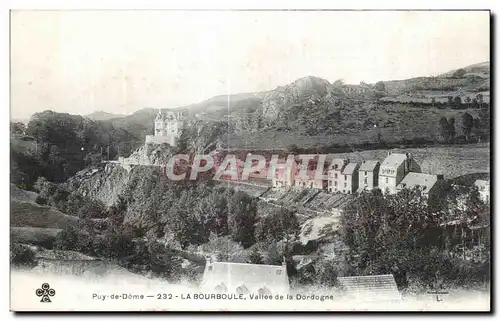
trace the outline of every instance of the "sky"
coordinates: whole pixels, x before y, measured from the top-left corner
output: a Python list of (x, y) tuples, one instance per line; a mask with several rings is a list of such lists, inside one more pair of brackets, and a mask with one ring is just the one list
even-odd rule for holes
[(130, 114), (142, 108), (174, 108), (202, 101), (212, 96), (270, 90), (306, 76), (320, 77), (332, 82), (341, 78), (347, 83), (371, 82), (435, 75), (465, 66), (490, 60), (490, 20), (488, 11), (349, 11), (124, 11), (11, 11), (11, 118), (26, 119), (34, 113), (48, 109), (75, 114), (88, 114), (98, 110), (119, 114)]

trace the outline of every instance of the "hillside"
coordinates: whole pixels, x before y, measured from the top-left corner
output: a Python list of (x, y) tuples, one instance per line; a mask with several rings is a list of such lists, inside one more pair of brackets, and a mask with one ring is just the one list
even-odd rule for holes
[(10, 199), (15, 201), (22, 202), (35, 203), (36, 200), (38, 196), (38, 194), (34, 192), (21, 189), (12, 183), (10, 186)]
[(245, 110), (248, 112), (253, 112), (257, 106), (261, 103), (262, 99), (268, 92), (258, 92), (256, 93), (245, 93), (226, 95), (222, 95), (211, 98), (202, 102), (178, 108), (175, 110), (184, 110), (194, 115), (197, 114), (210, 114), (214, 119), (221, 120), (225, 120), (224, 115), (230, 114), (235, 111), (241, 110)]
[(48, 228), (63, 229), (69, 226), (76, 226), (79, 220), (77, 217), (65, 214), (54, 208), (49, 206), (43, 206), (33, 203), (16, 201), (11, 199), (10, 206), (10, 223), (11, 227), (27, 227)]
[(112, 119), (125, 117), (125, 115), (122, 115), (109, 113), (102, 111), (97, 111), (90, 114), (84, 116), (87, 118), (94, 121), (101, 121), (108, 120)]

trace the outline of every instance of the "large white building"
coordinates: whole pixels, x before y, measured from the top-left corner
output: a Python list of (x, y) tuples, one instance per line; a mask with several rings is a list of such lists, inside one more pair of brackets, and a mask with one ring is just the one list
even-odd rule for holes
[(202, 290), (208, 292), (247, 294), (272, 295), (279, 294), (286, 294), (289, 290), (289, 284), (286, 266), (284, 262), (280, 265), (249, 264), (245, 263), (219, 262), (212, 261), (213, 259), (207, 259), (202, 281), (200, 285)]
[(399, 153), (389, 153), (380, 166), (379, 177), (378, 182), (380, 190), (384, 193), (395, 194), (397, 191), (397, 186), (409, 172), (421, 172), (420, 168), (416, 162), (412, 159), (411, 155), (407, 154)]
[(146, 135), (146, 144), (161, 144), (166, 143), (172, 146), (176, 146), (184, 125), (184, 114), (181, 112), (170, 112), (162, 113), (161, 108), (156, 117), (154, 124), (154, 135)]

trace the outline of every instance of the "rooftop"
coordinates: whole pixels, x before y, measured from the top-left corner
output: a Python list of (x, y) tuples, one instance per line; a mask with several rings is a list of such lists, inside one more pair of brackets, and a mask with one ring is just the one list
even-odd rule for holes
[(422, 188), (422, 191), (426, 192), (430, 190), (434, 186), (438, 180), (438, 176), (429, 174), (410, 172), (404, 178), (397, 187), (399, 189), (405, 188), (412, 189), (416, 187)]
[(490, 185), (490, 181), (484, 180), (476, 180), (474, 183), (474, 185), (479, 186), (477, 187), (481, 186), (485, 186), (485, 187)]
[(376, 160), (366, 160), (365, 162), (364, 160), (359, 169), (361, 171), (374, 171), (376, 167), (376, 166), (380, 164), (380, 162)]
[(351, 175), (355, 172), (359, 165), (358, 163), (348, 163), (344, 168), (342, 172), (343, 175)]
[(332, 160), (330, 164), (329, 169), (333, 169), (342, 170), (344, 165), (348, 163), (348, 161), (347, 159), (343, 159), (337, 158)]
[(390, 167), (392, 168), (397, 167), (405, 161), (407, 157), (406, 154), (395, 153), (391, 153), (385, 158), (381, 165), (383, 167)]
[(342, 277), (337, 278), (339, 282), (346, 292), (347, 295), (355, 299), (366, 301), (377, 301), (396, 300), (400, 300), (401, 296), (398, 289), (394, 278), (392, 274), (386, 275), (374, 275), (364, 276)]

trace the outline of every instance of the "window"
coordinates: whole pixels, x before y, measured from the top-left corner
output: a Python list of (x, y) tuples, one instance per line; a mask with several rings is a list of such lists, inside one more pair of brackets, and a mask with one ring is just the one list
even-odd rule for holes
[(364, 184), (367, 185), (367, 177), (365, 177), (364, 180)]
[(268, 288), (264, 286), (264, 287), (259, 289), (257, 292), (259, 295), (272, 295), (272, 294)]
[(335, 181), (335, 187), (339, 186), (338, 185), (337, 181)]
[(227, 286), (223, 283), (220, 284), (215, 287), (215, 291), (219, 293), (226, 292), (228, 291)]
[(335, 179), (339, 178), (338, 177), (338, 174), (336, 172), (334, 175)]
[(347, 175), (344, 175), (344, 180), (347, 180)]
[(344, 188), (348, 187), (347, 186), (347, 183), (344, 183)]
[(237, 294), (248, 294), (250, 293), (248, 289), (245, 285), (242, 285), (237, 288), (236, 289)]
[(385, 183), (388, 184), (388, 178), (386, 177), (385, 179)]
[(276, 273), (276, 275), (281, 275), (282, 274), (282, 270), (277, 270)]
[(364, 175), (367, 176), (367, 171), (366, 172), (365, 170)]
[(209, 266), (208, 269), (210, 271), (214, 270), (213, 269), (213, 266)]

